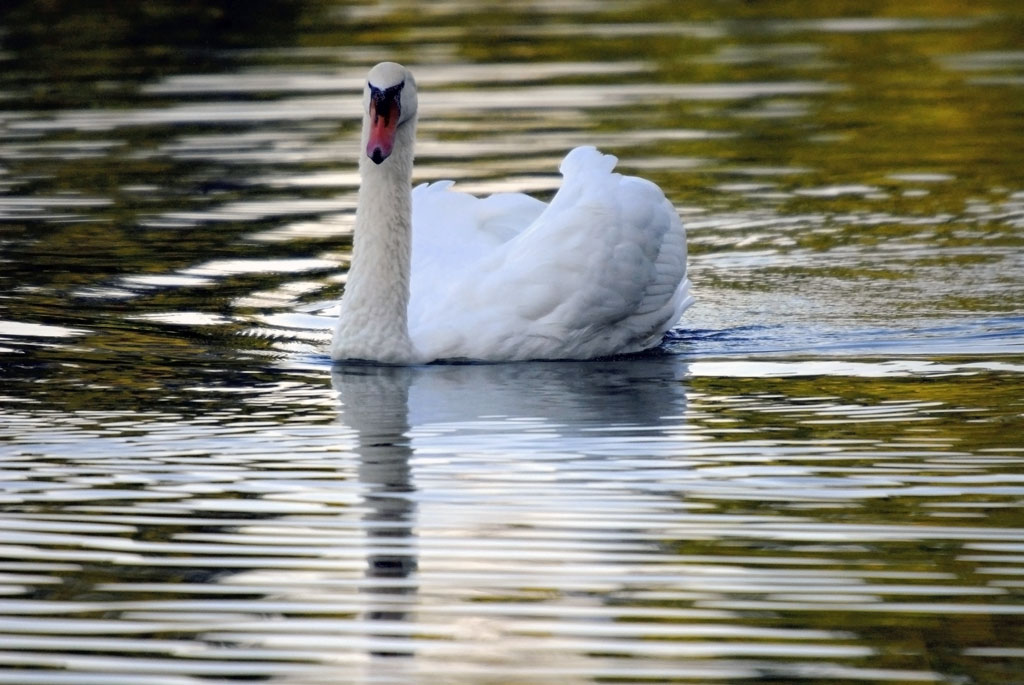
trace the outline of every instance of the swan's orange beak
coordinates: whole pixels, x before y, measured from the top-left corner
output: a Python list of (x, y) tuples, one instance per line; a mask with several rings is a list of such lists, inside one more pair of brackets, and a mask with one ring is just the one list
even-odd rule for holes
[(392, 153), (400, 112), (398, 100), (373, 98), (370, 103), (369, 112), (371, 123), (370, 133), (366, 151), (367, 156), (377, 164), (381, 164)]

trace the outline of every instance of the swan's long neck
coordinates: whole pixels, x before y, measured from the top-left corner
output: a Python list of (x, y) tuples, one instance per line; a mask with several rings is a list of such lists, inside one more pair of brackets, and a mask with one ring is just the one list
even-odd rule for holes
[[(354, 231), (353, 258), (348, 276), (332, 347), (332, 358), (337, 359), (360, 359), (391, 363), (414, 363), (418, 360), (408, 332), (407, 312), (409, 299), (412, 233), (411, 182), (416, 121), (414, 117), (398, 127), (392, 154), (382, 164), (376, 164), (364, 154), (360, 154), (361, 181)], [(366, 150), (370, 121), (364, 118), (361, 150)]]

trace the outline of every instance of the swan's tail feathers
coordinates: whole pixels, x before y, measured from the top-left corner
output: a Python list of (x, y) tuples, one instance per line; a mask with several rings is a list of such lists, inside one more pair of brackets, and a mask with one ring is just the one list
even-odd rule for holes
[(602, 173), (611, 174), (618, 160), (614, 155), (600, 153), (594, 146), (581, 146), (570, 151), (561, 163), (559, 169), (562, 175), (566, 178), (585, 173)]
[(689, 307), (695, 303), (695, 297), (691, 294), (690, 289), (691, 284), (688, 278), (684, 278), (677, 289), (674, 301), (676, 302), (675, 309), (670, 328), (678, 324), (681, 319), (683, 314)]

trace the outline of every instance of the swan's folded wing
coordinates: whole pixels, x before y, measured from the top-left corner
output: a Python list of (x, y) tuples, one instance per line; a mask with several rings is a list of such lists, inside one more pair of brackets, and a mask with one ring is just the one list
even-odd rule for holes
[(531, 289), (535, 297), (523, 300), (519, 306), (538, 334), (563, 338), (569, 346), (587, 354), (604, 349), (621, 352), (643, 349), (658, 343), (665, 331), (679, 319), (688, 297), (686, 278), (686, 234), (676, 212), (658, 187), (646, 180), (611, 173), (616, 159), (590, 148), (579, 148), (571, 152), (561, 166), (566, 181), (548, 210), (516, 243), (521, 250), (514, 260), (529, 259), (536, 264), (536, 277)]
[(460, 356), (483, 359), (590, 357), (644, 349), (658, 343), (663, 333), (676, 322), (687, 303), (685, 232), (675, 211), (658, 188), (647, 181), (612, 173), (616, 159), (589, 148), (576, 148), (562, 162), (564, 183), (550, 204), (528, 228), (436, 287), (432, 301), (411, 322), (414, 341), (438, 357)]
[(452, 180), (418, 185), (412, 192), (413, 211), (412, 290), (414, 296), (436, 289), (438, 285), (488, 255), (493, 253), (503, 244), (531, 225), (548, 205), (522, 193), (502, 193), (482, 198), (454, 190)]

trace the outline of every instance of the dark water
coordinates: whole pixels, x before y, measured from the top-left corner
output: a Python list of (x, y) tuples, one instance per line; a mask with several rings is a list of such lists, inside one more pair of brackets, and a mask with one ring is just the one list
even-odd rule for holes
[[(337, 683), (859, 682), (1024, 683), (1024, 145), (1024, 15), (1017, 2), (551, 2), (536, 3), (90, 2), (8, 0), (0, 11), (0, 683), (171, 685), (226, 682)], [(414, 67), (422, 91), (417, 180), (454, 179), (471, 192), (522, 191), (550, 197), (560, 156), (574, 144), (595, 144), (662, 186), (689, 226), (696, 303), (660, 354), (611, 362), (332, 368), (324, 352), (351, 245), (360, 82), (370, 64), (392, 58)]]

